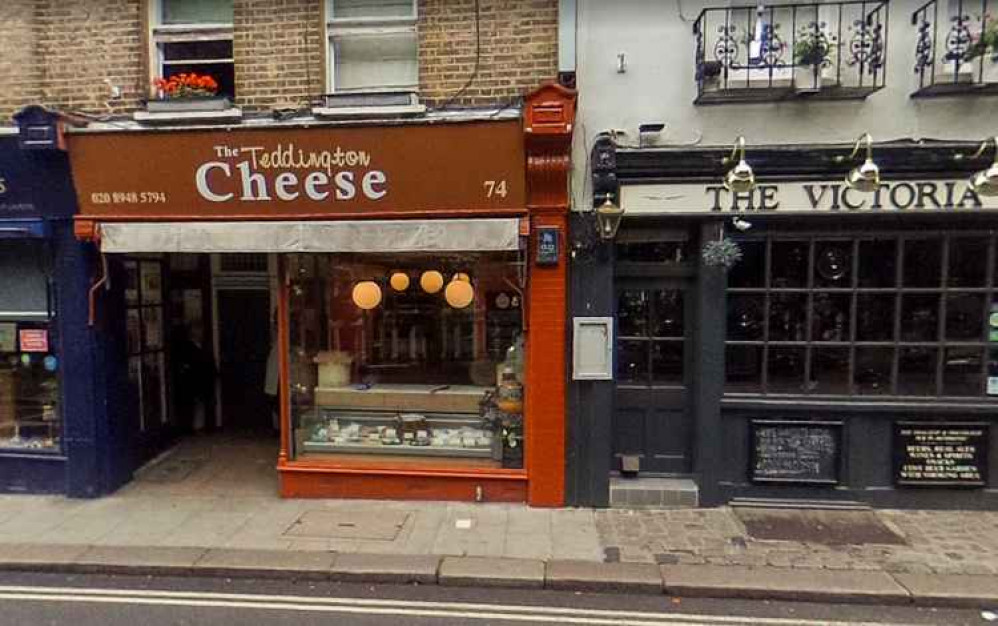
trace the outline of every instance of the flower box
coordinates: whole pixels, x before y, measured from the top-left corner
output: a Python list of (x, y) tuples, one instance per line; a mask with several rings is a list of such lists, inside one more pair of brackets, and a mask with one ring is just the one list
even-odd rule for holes
[(748, 88), (753, 89), (784, 88), (791, 87), (793, 76), (791, 68), (787, 67), (742, 67), (740, 68), (725, 68), (717, 82), (717, 88), (734, 89)]
[(147, 102), (147, 112), (156, 113), (204, 112), (209, 111), (223, 111), (231, 108), (231, 103), (227, 97), (221, 96), (206, 97), (189, 97), (171, 98), (151, 100)]

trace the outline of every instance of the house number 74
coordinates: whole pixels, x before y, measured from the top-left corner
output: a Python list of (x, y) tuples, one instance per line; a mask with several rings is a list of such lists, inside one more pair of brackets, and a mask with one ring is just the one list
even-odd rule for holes
[(485, 189), (487, 198), (492, 198), (497, 196), (502, 198), (506, 198), (508, 192), (507, 189), (507, 182), (504, 180), (486, 180), (483, 184)]

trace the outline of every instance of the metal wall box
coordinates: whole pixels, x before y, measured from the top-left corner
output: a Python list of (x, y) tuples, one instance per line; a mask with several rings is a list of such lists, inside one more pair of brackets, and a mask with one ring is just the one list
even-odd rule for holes
[(613, 317), (574, 317), (573, 322), (573, 380), (613, 380)]

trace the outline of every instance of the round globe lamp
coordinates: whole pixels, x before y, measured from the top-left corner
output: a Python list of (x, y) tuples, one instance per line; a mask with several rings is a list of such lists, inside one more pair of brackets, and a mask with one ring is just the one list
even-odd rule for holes
[(423, 272), (420, 278), (420, 286), (426, 293), (433, 294), (438, 292), (443, 288), (444, 282), (443, 276), (439, 271), (433, 270)]
[(459, 280), (455, 280), (448, 284), (445, 290), (445, 298), (449, 305), (456, 309), (462, 309), (470, 305), (474, 298), (474, 290), (470, 282)]
[(410, 284), (410, 278), (405, 272), (394, 272), (390, 278), (390, 286), (396, 291), (401, 292), (407, 290)]
[(360, 308), (366, 310), (374, 309), (381, 303), (382, 297), (382, 292), (380, 287), (374, 281), (364, 281), (356, 284), (353, 289), (352, 296), (353, 302)]

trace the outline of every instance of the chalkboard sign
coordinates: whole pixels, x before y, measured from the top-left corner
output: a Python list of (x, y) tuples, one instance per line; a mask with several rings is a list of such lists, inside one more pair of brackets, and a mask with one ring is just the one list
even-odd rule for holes
[(750, 475), (753, 482), (831, 484), (837, 484), (839, 479), (840, 454), (842, 422), (819, 422), (752, 420), (752, 442)]
[(986, 485), (987, 473), (988, 423), (954, 423), (900, 422), (895, 425), (895, 476), (897, 485), (910, 486), (933, 486), (982, 487)]

